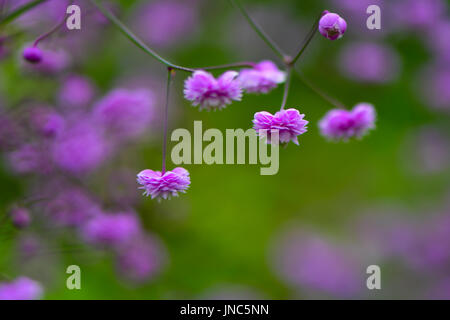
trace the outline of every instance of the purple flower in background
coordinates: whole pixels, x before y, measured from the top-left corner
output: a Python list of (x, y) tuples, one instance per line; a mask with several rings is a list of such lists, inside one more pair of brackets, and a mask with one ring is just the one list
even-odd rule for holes
[[(371, 38), (384, 36), (391, 31), (391, 27), (392, 21), (386, 17), (389, 15), (388, 7), (386, 2), (394, 2), (387, 0), (331, 0), (333, 7), (339, 10), (345, 18), (348, 25), (353, 27), (347, 31), (360, 36), (366, 37), (370, 35), (370, 40)], [(367, 10), (372, 5), (377, 5), (381, 11), (381, 21), (382, 25), (381, 29), (374, 31), (367, 28), (368, 15)]]
[(443, 35), (450, 34), (450, 18), (445, 20), (440, 20), (433, 24), (428, 31), (426, 39), (427, 43), (431, 50), (437, 58), (445, 63), (450, 63), (450, 41), (449, 37)]
[(95, 216), (86, 223), (82, 228), (82, 232), (84, 239), (90, 243), (115, 247), (124, 245), (138, 235), (140, 231), (140, 224), (135, 214), (131, 213), (115, 213), (113, 214), (102, 214)]
[(60, 89), (58, 96), (58, 100), (62, 107), (79, 108), (87, 106), (91, 101), (94, 96), (95, 89), (92, 83), (88, 78), (76, 75), (72, 75), (65, 79)]
[(23, 58), (27, 61), (31, 63), (36, 64), (41, 62), (43, 58), (43, 54), (42, 50), (37, 47), (33, 46), (32, 47), (28, 47), (24, 49), (23, 54)]
[[(26, 12), (15, 20), (23, 27), (31, 30), (35, 30), (37, 25), (44, 23), (46, 28), (50, 27), (50, 26), (63, 18), (67, 8), (71, 2), (68, 0), (47, 0), (47, 1)], [(16, 0), (12, 1), (9, 1), (10, 6), (9, 10), (15, 10), (24, 5), (30, 2), (27, 0)], [(41, 31), (41, 27), (36, 30)]]
[(56, 112), (50, 109), (46, 108), (39, 107), (32, 110), (31, 115), (31, 123), (35, 130), (40, 134), (45, 137), (51, 138), (55, 137), (60, 134), (63, 130), (65, 126), (65, 120), (63, 116)]
[(430, 26), (443, 17), (446, 10), (446, 4), (441, 0), (397, 0), (390, 4), (392, 16), (391, 18), (397, 25), (409, 28), (417, 29), (421, 31), (426, 31), (422, 29)]
[(26, 68), (31, 71), (48, 75), (54, 75), (61, 72), (67, 68), (70, 64), (70, 60), (69, 56), (65, 50), (59, 49), (55, 50), (45, 49), (41, 49), (42, 53), (42, 57), (39, 63), (31, 64), (27, 64)]
[(153, 95), (149, 90), (141, 89), (134, 90), (116, 89), (111, 92), (94, 106), (94, 117), (101, 126), (105, 128), (107, 132), (121, 140), (138, 137), (147, 130), (154, 116), (154, 99)]
[(428, 222), (417, 225), (413, 240), (407, 249), (400, 253), (405, 262), (405, 265), (413, 269), (432, 273), (443, 272), (445, 273), (450, 265), (450, 215), (446, 214), (444, 215), (435, 217)]
[(421, 93), (425, 103), (432, 108), (438, 111), (450, 112), (450, 67), (446, 67), (445, 65), (437, 65), (429, 67), (423, 72), (419, 76), (419, 80), (420, 84), (419, 91)]
[(373, 105), (366, 103), (361, 103), (357, 105), (350, 111), (342, 109), (333, 109), (326, 114), (319, 123), (319, 127), (322, 135), (330, 139), (335, 140), (343, 139), (346, 140), (352, 137), (360, 138), (364, 135), (371, 129), (375, 127), (376, 114)]
[(336, 40), (342, 37), (346, 31), (347, 25), (346, 21), (337, 14), (333, 13), (327, 12), (322, 17), (319, 22), (319, 32), (325, 37), (330, 40)]
[(141, 30), (141, 34), (151, 45), (162, 46), (168, 46), (183, 38), (192, 31), (197, 19), (197, 1), (193, 0), (174, 1), (174, 0), (160, 0), (149, 3), (139, 9), (137, 21), (137, 29)]
[(109, 150), (107, 143), (101, 131), (88, 120), (81, 118), (79, 122), (67, 128), (54, 142), (52, 148), (52, 157), (55, 164), (62, 169), (74, 174), (86, 173), (95, 169), (107, 158)]
[(119, 251), (117, 259), (117, 266), (120, 273), (127, 279), (134, 282), (142, 282), (147, 281), (154, 277), (160, 271), (164, 264), (166, 259), (165, 249), (161, 243), (155, 238), (148, 235), (144, 237), (140, 237), (129, 243)]
[(257, 132), (260, 137), (266, 137), (268, 143), (272, 143), (271, 138), (271, 130), (278, 130), (279, 140), (282, 143), (287, 143), (290, 141), (298, 145), (298, 136), (306, 132), (308, 121), (304, 120), (304, 114), (302, 114), (296, 109), (292, 109), (282, 110), (273, 115), (265, 111), (256, 113), (253, 122), (254, 126), (253, 127)]
[(31, 222), (30, 212), (25, 208), (21, 207), (16, 207), (11, 210), (10, 215), (12, 222), (15, 227), (20, 229), (28, 227)]
[(185, 193), (191, 183), (190, 181), (189, 172), (183, 168), (177, 167), (171, 171), (167, 171), (163, 174), (162, 172), (150, 170), (149, 169), (141, 171), (137, 176), (137, 182), (143, 186), (139, 188), (145, 190), (144, 195), (151, 196), (151, 199), (157, 198), (160, 199), (170, 199), (171, 195), (177, 197), (179, 192)]
[(253, 69), (244, 69), (240, 71), (238, 78), (242, 88), (249, 93), (267, 93), (271, 90), (277, 87), (278, 84), (285, 82), (286, 78), (286, 72), (280, 71), (274, 63), (270, 61), (263, 61), (255, 65)]
[(354, 43), (346, 46), (341, 52), (338, 60), (341, 73), (353, 80), (372, 83), (385, 83), (393, 80), (398, 76), (400, 60), (396, 52), (391, 48), (387, 46), (374, 43), (365, 42), (361, 43)]
[(426, 127), (415, 129), (407, 139), (406, 144), (406, 150), (404, 158), (405, 167), (409, 168), (411, 172), (415, 174), (419, 173), (424, 174), (435, 174), (444, 172), (446, 169), (450, 168), (450, 137), (445, 131), (437, 127)]
[(40, 151), (43, 151), (37, 145), (31, 144), (24, 144), (16, 150), (12, 152), (8, 155), (9, 163), (12, 169), (16, 172), (20, 174), (34, 173), (39, 172), (44, 172), (46, 168), (46, 164), (44, 160), (44, 154)]
[[(83, 190), (75, 187), (52, 186), (48, 192), (50, 194), (43, 196), (52, 198), (46, 203), (44, 210), (56, 224), (66, 226), (79, 226), (87, 222), (92, 217), (101, 213), (101, 211), (97, 203)], [(57, 191), (56, 195), (53, 194)]]
[(192, 101), (194, 106), (200, 106), (200, 110), (204, 109), (211, 110), (221, 109), (224, 108), (233, 101), (240, 101), (242, 97), (242, 90), (239, 82), (237, 79), (238, 73), (234, 71), (228, 71), (223, 74), (217, 79), (210, 73), (203, 71), (195, 71), (193, 75), (186, 80), (185, 83), (184, 95), (187, 100)]
[(351, 254), (343, 247), (337, 245), (318, 235), (297, 230), (291, 232), (284, 236), (275, 249), (274, 265), (277, 272), (287, 284), (295, 287), (306, 288), (315, 291), (342, 297), (350, 297), (356, 294), (363, 285), (360, 278), (361, 273), (356, 262)]
[(11, 116), (3, 112), (0, 107), (0, 151), (4, 151), (6, 149), (10, 149), (14, 147), (22, 141), (23, 135), (22, 129)]
[(42, 242), (40, 238), (39, 238), (34, 235), (24, 234), (18, 240), (17, 248), (19, 256), (21, 261), (28, 261), (39, 256), (40, 253), (43, 252), (46, 247)]
[(39, 283), (35, 281), (25, 277), (20, 277), (9, 283), (0, 283), (0, 300), (33, 300), (40, 299), (43, 293), (43, 289)]

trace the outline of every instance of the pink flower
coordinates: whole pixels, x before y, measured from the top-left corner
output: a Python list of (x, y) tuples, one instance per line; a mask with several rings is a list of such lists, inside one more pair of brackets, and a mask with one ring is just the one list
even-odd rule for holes
[(153, 119), (155, 114), (154, 105), (154, 97), (151, 91), (143, 89), (130, 90), (124, 89), (115, 89), (109, 93), (94, 106), (94, 117), (106, 130), (109, 135), (122, 141), (137, 138), (149, 129), (150, 124)]
[(286, 72), (280, 71), (274, 63), (270, 61), (263, 61), (255, 65), (253, 69), (243, 69), (240, 73), (238, 79), (240, 83), (242, 88), (246, 91), (250, 93), (267, 93), (271, 90), (277, 87), (278, 84), (285, 82), (286, 78)]
[(72, 75), (65, 79), (60, 89), (58, 96), (58, 100), (60, 104), (64, 107), (83, 107), (87, 106), (92, 99), (94, 95), (95, 89), (93, 85), (89, 79), (78, 75)]
[(83, 226), (82, 231), (84, 237), (88, 242), (96, 244), (114, 246), (120, 246), (127, 243), (140, 233), (140, 225), (138, 219), (134, 214), (126, 213), (118, 213), (116, 214), (102, 214), (95, 216), (87, 222), (87, 224)]
[(42, 296), (43, 290), (40, 284), (35, 281), (25, 277), (20, 277), (15, 280), (11, 282), (7, 283), (0, 283), (0, 300), (33, 300), (38, 299)]
[(167, 254), (165, 246), (155, 237), (147, 234), (147, 235), (139, 237), (134, 239), (124, 247), (119, 250), (117, 257), (117, 269), (124, 278), (134, 283), (140, 283), (151, 280), (158, 274), (167, 262)]
[(62, 49), (53, 50), (44, 48), (42, 49), (38, 49), (40, 53), (36, 52), (24, 51), (24, 57), (27, 61), (35, 63), (30, 63), (26, 65), (26, 68), (31, 71), (36, 72), (40, 74), (50, 75), (54, 75), (59, 73), (63, 71), (69, 66), (70, 62), (70, 57), (68, 53)]
[(12, 222), (15, 227), (20, 229), (25, 228), (29, 226), (31, 222), (30, 212), (25, 208), (21, 207), (16, 207), (11, 210), (10, 215)]
[(32, 144), (24, 144), (14, 151), (8, 154), (9, 163), (13, 171), (19, 174), (40, 173), (44, 173), (49, 169), (48, 162), (46, 155), (38, 145)]
[(63, 130), (65, 126), (65, 120), (62, 115), (49, 108), (43, 107), (38, 107), (32, 110), (30, 120), (32, 127), (41, 135), (47, 138), (53, 138), (59, 135)]
[(302, 114), (296, 109), (292, 109), (282, 110), (273, 115), (270, 113), (265, 111), (256, 113), (253, 121), (254, 125), (253, 127), (257, 132), (260, 137), (267, 137), (267, 142), (271, 143), (271, 130), (277, 130), (279, 135), (279, 141), (282, 143), (287, 143), (290, 141), (298, 145), (299, 144), (297, 136), (301, 135), (307, 131), (307, 127), (308, 121), (304, 120), (304, 114)]
[(33, 47), (28, 47), (24, 49), (23, 54), (23, 58), (27, 61), (34, 64), (41, 62), (43, 57), (43, 53), (42, 52), (38, 47), (32, 46)]
[(66, 128), (62, 134), (53, 142), (51, 153), (54, 163), (60, 168), (72, 174), (83, 174), (95, 170), (108, 156), (110, 149), (108, 142), (99, 128), (90, 122), (89, 119), (80, 118), (79, 122)]
[(345, 20), (341, 18), (338, 14), (328, 12), (320, 19), (319, 24), (319, 32), (326, 38), (331, 40), (335, 40), (341, 38), (345, 32), (347, 28), (347, 24)]
[(153, 198), (164, 199), (168, 199), (172, 196), (178, 196), (178, 192), (183, 192), (184, 194), (190, 183), (189, 172), (183, 168), (178, 167), (171, 171), (167, 171), (164, 173), (147, 169), (140, 172), (137, 176), (137, 182), (143, 186), (139, 188), (145, 190), (144, 195), (149, 196), (149, 194), (153, 200)]
[(143, 6), (138, 8), (137, 27), (140, 32), (146, 41), (156, 46), (165, 47), (176, 44), (181, 40), (185, 40), (192, 32), (199, 20), (197, 16), (199, 11), (197, 1), (175, 0), (161, 0), (157, 1), (146, 1)]
[(331, 139), (336, 140), (342, 139), (346, 140), (354, 136), (359, 138), (375, 127), (376, 113), (374, 108), (371, 104), (365, 103), (360, 103), (354, 107), (351, 111), (340, 109), (336, 109), (329, 111), (319, 123), (319, 127), (322, 135)]
[(194, 106), (200, 106), (200, 110), (205, 109), (210, 110), (223, 109), (234, 100), (236, 101), (240, 101), (242, 97), (242, 90), (237, 79), (238, 73), (234, 71), (228, 71), (223, 74), (217, 79), (210, 73), (201, 70), (193, 73), (193, 75), (186, 80), (185, 85), (184, 94), (186, 99), (192, 101)]

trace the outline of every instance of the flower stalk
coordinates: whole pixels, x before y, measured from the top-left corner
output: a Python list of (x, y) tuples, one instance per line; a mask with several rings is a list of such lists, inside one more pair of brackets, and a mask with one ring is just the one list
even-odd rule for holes
[(302, 44), (301, 45), (299, 50), (295, 57), (291, 60), (293, 61), (287, 62), (291, 65), (294, 66), (306, 49), (317, 32), (319, 24), (319, 21), (326, 11), (323, 11), (316, 20), (312, 27), (310, 31), (305, 38)]
[(286, 55), (283, 51), (277, 44), (262, 28), (248, 13), (246, 10), (239, 1), (240, 0), (229, 0), (242, 14), (247, 21), (254, 30), (260, 37), (272, 50), (275, 54), (283, 60), (284, 60), (287, 55)]
[(168, 133), (169, 111), (169, 107), (170, 91), (173, 78), (174, 74), (175, 76), (175, 71), (170, 67), (168, 67), (168, 75), (167, 79), (166, 96), (165, 104), (164, 117), (164, 126), (163, 131), (164, 129), (163, 138), (163, 143), (162, 164), (162, 174), (166, 173), (166, 169), (167, 147)]
[(64, 15), (63, 19), (59, 22), (51, 29), (47, 32), (38, 37), (34, 42), (33, 45), (35, 48), (39, 43), (39, 42), (45, 39), (50, 36), (54, 33), (58, 31), (64, 24), (66, 22), (67, 14), (64, 14)]
[(286, 105), (289, 93), (290, 85), (292, 77), (293, 68), (292, 67), (288, 67), (287, 70), (287, 76), (284, 88), (284, 90), (282, 102), (280, 110), (284, 110), (284, 109)]

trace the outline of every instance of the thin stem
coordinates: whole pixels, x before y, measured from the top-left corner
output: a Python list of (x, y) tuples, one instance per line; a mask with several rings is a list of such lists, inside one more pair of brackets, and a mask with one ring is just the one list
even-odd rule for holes
[(346, 109), (346, 106), (336, 99), (331, 97), (320, 89), (315, 85), (305, 78), (301, 71), (297, 71), (296, 73), (299, 78), (304, 85), (305, 85), (311, 90), (318, 95), (323, 99), (335, 107), (341, 109)]
[(239, 1), (240, 0), (229, 0), (233, 5), (239, 9), (244, 17), (254, 30), (267, 45), (271, 48), (274, 53), (280, 57), (283, 61), (286, 57), (286, 55), (283, 51), (276, 43), (262, 28), (248, 13), (246, 10)]
[(137, 46), (151, 56), (163, 64), (170, 68), (194, 73), (195, 69), (188, 68), (176, 65), (168, 61), (162, 57), (149, 47), (141, 40), (130, 30), (114, 15), (107, 9), (101, 4), (99, 0), (90, 0), (106, 17), (110, 21), (119, 28), (122, 33)]
[(50, 30), (37, 38), (34, 42), (33, 46), (38, 46), (36, 45), (40, 44), (38, 43), (51, 35), (63, 26), (66, 21), (67, 15), (68, 14), (65, 14), (63, 19), (59, 22)]
[(164, 115), (164, 126), (163, 143), (162, 164), (162, 173), (163, 175), (166, 171), (166, 162), (167, 150), (168, 128), (169, 106), (170, 91), (172, 80), (172, 76), (174, 75), (174, 71), (172, 68), (168, 67), (168, 76), (167, 80), (166, 97), (166, 101)]
[(0, 25), (4, 25), (14, 20), (23, 14), (40, 4), (47, 1), (48, 0), (34, 0), (18, 8), (14, 11), (7, 15), (3, 18), (0, 21)]
[(255, 67), (255, 63), (251, 62), (239, 62), (237, 63), (233, 63), (215, 66), (212, 66), (201, 68), (203, 70), (218, 70), (222, 69), (241, 68), (251, 68)]
[(292, 60), (290, 63), (291, 65), (295, 65), (295, 64), (304, 52), (317, 32), (318, 27), (319, 23), (320, 20), (323, 15), (323, 11), (313, 24), (312, 28), (303, 41), (297, 54)]
[(285, 107), (287, 102), (290, 86), (292, 76), (292, 72), (293, 68), (292, 67), (288, 67), (287, 72), (287, 78), (285, 83), (284, 90), (283, 98), (280, 110), (283, 110)]
[(250, 62), (242, 62), (216, 66), (212, 66), (200, 68), (191, 68), (177, 65), (168, 61), (155, 52), (154, 50), (150, 48), (130, 30), (113, 14), (101, 4), (99, 0), (90, 0), (122, 33), (132, 42), (138, 47), (161, 63), (173, 69), (179, 70), (187, 72), (194, 72), (197, 70), (215, 70), (233, 68), (251, 67), (255, 65)]

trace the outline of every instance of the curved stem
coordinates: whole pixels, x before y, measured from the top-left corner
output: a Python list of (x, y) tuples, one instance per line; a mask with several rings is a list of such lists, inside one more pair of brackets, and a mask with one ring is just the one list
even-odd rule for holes
[(63, 19), (50, 30), (37, 38), (34, 42), (33, 46), (38, 46), (36, 45), (40, 44), (38, 43), (51, 35), (64, 25), (65, 21), (66, 23), (67, 14), (65, 14)]
[(168, 128), (169, 105), (170, 91), (172, 81), (172, 77), (175, 73), (173, 69), (169, 67), (168, 70), (167, 86), (166, 91), (166, 99), (164, 115), (164, 126), (163, 143), (162, 164), (162, 172), (163, 176), (166, 171), (166, 162), (167, 150)]
[(284, 110), (285, 107), (287, 102), (290, 86), (292, 76), (292, 72), (293, 68), (292, 67), (288, 67), (287, 72), (287, 77), (284, 88), (284, 92), (281, 106), (280, 110)]
[(251, 62), (239, 62), (237, 63), (233, 63), (215, 66), (212, 66), (201, 68), (201, 70), (218, 70), (222, 69), (239, 68), (253, 68), (255, 65), (255, 63)]
[(312, 27), (312, 28), (305, 38), (302, 44), (301, 45), (299, 50), (297, 54), (292, 60), (290, 63), (291, 65), (295, 65), (295, 64), (301, 56), (306, 49), (316, 33), (318, 28), (319, 22), (324, 13), (323, 11), (316, 20)]
[(173, 69), (188, 72), (194, 72), (197, 70), (216, 70), (232, 68), (239, 68), (252, 67), (255, 65), (251, 62), (241, 62), (223, 65), (203, 67), (204, 68), (192, 68), (181, 66), (175, 64), (170, 62), (162, 57), (149, 47), (130, 30), (114, 15), (107, 9), (101, 4), (99, 0), (90, 0), (122, 33), (132, 42), (138, 47), (161, 63)]
[(99, 0), (90, 0), (105, 16), (109, 20), (119, 28), (123, 34), (137, 46), (157, 60), (168, 67), (179, 70), (190, 72), (194, 72), (196, 69), (188, 68), (176, 65), (168, 61), (159, 55), (153, 50), (150, 48), (141, 40), (128, 29), (120, 20), (101, 4)]
[(335, 107), (341, 109), (346, 109), (346, 106), (340, 102), (336, 99), (331, 97), (320, 89), (315, 85), (305, 78), (301, 71), (297, 71), (296, 73), (299, 78), (303, 84), (309, 88), (312, 91), (318, 95), (323, 99)]
[(0, 25), (4, 25), (14, 20), (23, 14), (40, 4), (47, 1), (48, 0), (34, 0), (18, 8), (14, 11), (7, 15), (2, 19), (0, 21)]
[(277, 44), (262, 28), (248, 13), (246, 10), (239, 1), (240, 0), (229, 0), (234, 6), (238, 8), (244, 17), (254, 30), (260, 37), (272, 50), (275, 54), (279, 56), (283, 61), (286, 57), (286, 55), (283, 51)]

